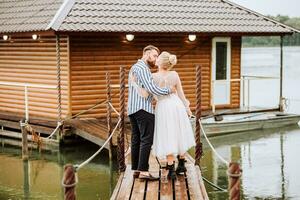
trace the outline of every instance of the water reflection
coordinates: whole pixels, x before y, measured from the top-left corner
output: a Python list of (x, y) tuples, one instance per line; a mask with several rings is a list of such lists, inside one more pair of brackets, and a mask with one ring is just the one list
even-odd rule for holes
[[(64, 198), (64, 192), (61, 186), (61, 181), (63, 174), (63, 168), (64, 164), (69, 163), (77, 164), (82, 162), (91, 155), (99, 148), (91, 143), (69, 148), (65, 148), (60, 151), (44, 151), (40, 153), (35, 150), (30, 150), (30, 160), (23, 162), (21, 158), (21, 149), (19, 148), (6, 145), (2, 140), (0, 150), (0, 199), (22, 199), (27, 200), (35, 199), (58, 200)], [(79, 183), (76, 187), (76, 191), (77, 199), (109, 199), (117, 180), (117, 166), (115, 162), (108, 159), (108, 152), (104, 152), (98, 156), (94, 160), (79, 171), (78, 175)]]
[(30, 198), (30, 176), (29, 165), (29, 161), (27, 160), (25, 161), (23, 161), (23, 171), (24, 179), (23, 177), (24, 182), (23, 186), (24, 192), (24, 199), (27, 200)]
[[(298, 147), (299, 150), (300, 140), (300, 129), (296, 124), (295, 126), (278, 129), (271, 129), (256, 131), (246, 132), (210, 138), (211, 142), (215, 147), (219, 154), (227, 160), (236, 161), (240, 163), (243, 170), (243, 175), (241, 183), (242, 193), (242, 199), (300, 199), (300, 192), (298, 189), (300, 186), (298, 169), (300, 168), (300, 163), (295, 152)], [(226, 189), (228, 185), (228, 179), (226, 173), (227, 168), (225, 164), (220, 161), (213, 153), (203, 139), (205, 154), (201, 161), (203, 176), (215, 184)], [(222, 192), (216, 192), (212, 187), (206, 184), (211, 199), (227, 199), (229, 194)]]
[(280, 135), (280, 147), (281, 163), (281, 189), (282, 199), (285, 199), (285, 182), (284, 167), (284, 151), (283, 147), (284, 143), (283, 138), (284, 137), (283, 134), (284, 134), (281, 130)]

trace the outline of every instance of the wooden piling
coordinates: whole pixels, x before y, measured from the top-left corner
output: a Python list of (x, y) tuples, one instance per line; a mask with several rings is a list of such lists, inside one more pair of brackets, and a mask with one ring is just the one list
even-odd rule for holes
[(121, 120), (120, 125), (120, 129), (118, 137), (118, 154), (119, 170), (122, 172), (124, 172), (126, 168), (125, 161), (125, 108), (125, 85), (126, 87), (125, 78), (125, 69), (122, 65), (120, 68), (120, 98), (119, 96), (120, 104), (120, 118)]
[(22, 135), (22, 158), (24, 161), (28, 160), (28, 137), (27, 139), (28, 135), (28, 132), (25, 126), (27, 125), (21, 121), (20, 122), (21, 129)]
[(239, 163), (231, 162), (229, 165), (228, 172), (227, 172), (229, 179), (228, 189), (229, 193), (229, 199), (232, 200), (239, 200), (240, 198), (240, 183), (241, 171)]
[(75, 187), (77, 183), (76, 177), (75, 170), (72, 164), (68, 164), (64, 166), (64, 175), (62, 185), (63, 183), (64, 191), (64, 200), (75, 200), (76, 198)]
[(197, 65), (196, 68), (196, 114), (195, 112), (196, 117), (196, 121), (195, 136), (196, 143), (195, 152), (195, 164), (199, 165), (200, 163), (200, 159), (202, 155), (202, 144), (200, 138), (200, 126), (199, 121), (201, 117), (201, 66)]
[(279, 107), (279, 111), (282, 112), (284, 111), (283, 100), (283, 42), (284, 36), (280, 36), (280, 88)]

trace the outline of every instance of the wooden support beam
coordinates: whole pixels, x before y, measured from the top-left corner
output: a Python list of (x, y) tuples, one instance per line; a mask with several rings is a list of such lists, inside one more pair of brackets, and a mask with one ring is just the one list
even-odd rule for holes
[(28, 160), (28, 140), (27, 135), (28, 137), (28, 132), (25, 126), (27, 125), (21, 121), (20, 120), (20, 124), (22, 133), (22, 158), (24, 161)]

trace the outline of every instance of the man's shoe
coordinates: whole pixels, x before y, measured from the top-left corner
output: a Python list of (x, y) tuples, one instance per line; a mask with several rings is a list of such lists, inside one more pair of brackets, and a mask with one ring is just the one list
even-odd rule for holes
[(187, 170), (185, 166), (185, 161), (186, 163), (185, 159), (178, 158), (179, 163), (178, 164), (176, 171), (176, 174), (180, 174), (186, 172)]
[(140, 174), (139, 177), (139, 179), (144, 180), (152, 181), (156, 181), (160, 179), (159, 177), (153, 176), (153, 175), (149, 173), (149, 175)]
[(140, 172), (138, 171), (134, 171), (133, 174), (133, 178), (139, 178)]

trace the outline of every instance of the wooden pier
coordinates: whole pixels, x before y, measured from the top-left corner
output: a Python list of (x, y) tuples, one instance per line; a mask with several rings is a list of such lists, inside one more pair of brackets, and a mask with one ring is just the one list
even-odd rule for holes
[[(104, 120), (92, 118), (90, 119), (71, 119), (66, 121), (65, 124), (73, 128), (74, 133), (79, 136), (87, 140), (100, 146), (103, 146), (104, 143), (107, 139), (109, 135), (108, 136), (107, 126), (107, 122)], [(113, 137), (113, 144), (116, 144), (116, 139), (117, 138)], [(106, 145), (105, 148), (109, 150), (109, 145)]]
[[(138, 200), (147, 199), (152, 200), (156, 199), (167, 200), (175, 200), (173, 199), (182, 200), (204, 200), (208, 199), (207, 193), (203, 182), (201, 172), (198, 166), (194, 165), (194, 161), (188, 154), (186, 163), (187, 171), (184, 175), (177, 176), (177, 180), (173, 181), (170, 180), (164, 181), (162, 177), (159, 181), (144, 181), (136, 178), (135, 180), (133, 177), (133, 172), (131, 169), (129, 158), (127, 158), (127, 164), (126, 171), (121, 174), (112, 196), (110, 200)], [(164, 168), (167, 162), (160, 160), (158, 160), (153, 156), (151, 154), (149, 162), (150, 166), (149, 172), (159, 177), (166, 176), (167, 171)]]

